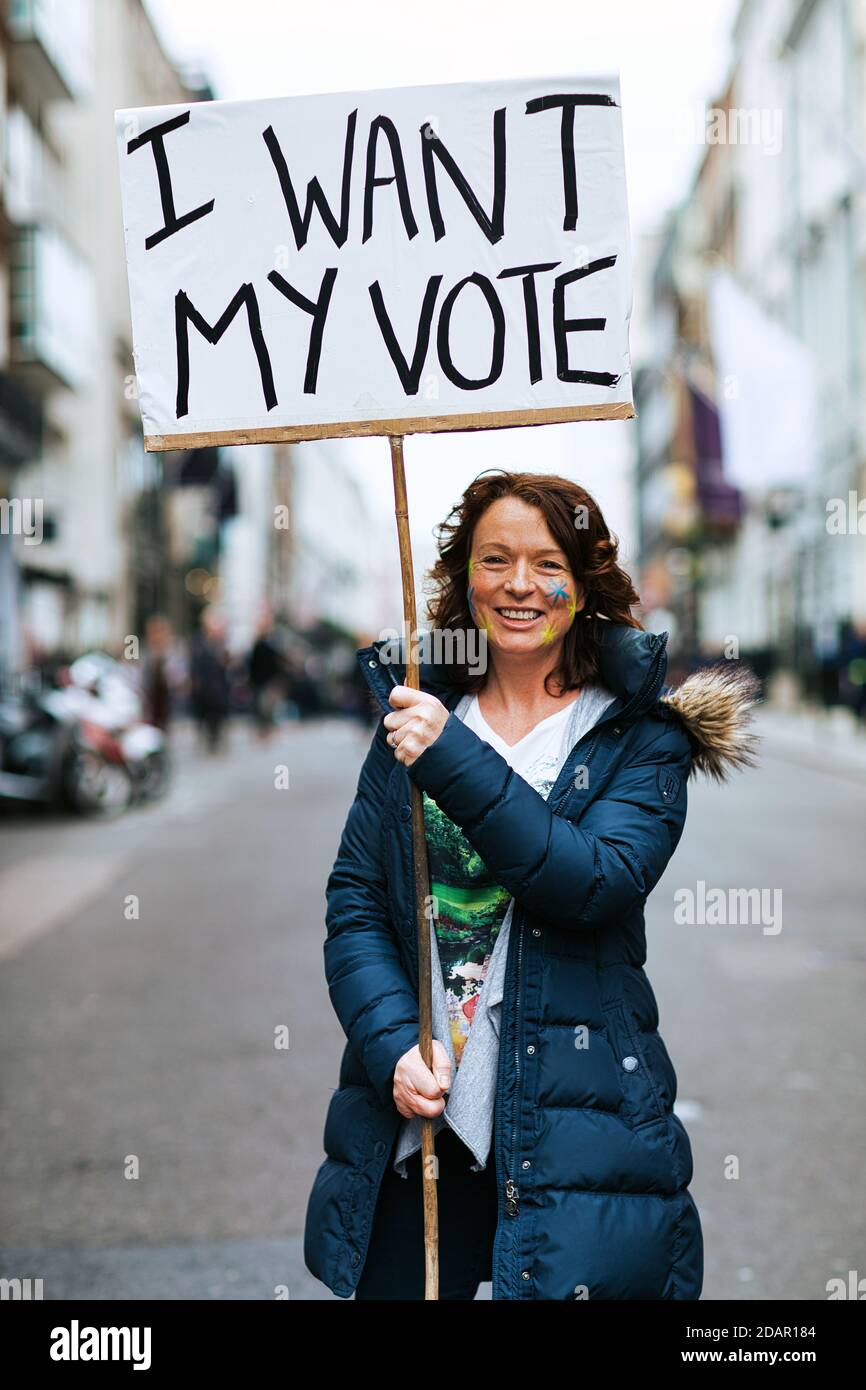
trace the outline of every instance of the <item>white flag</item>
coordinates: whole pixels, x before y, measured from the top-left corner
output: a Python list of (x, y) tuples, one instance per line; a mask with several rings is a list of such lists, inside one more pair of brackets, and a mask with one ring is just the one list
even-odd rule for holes
[(804, 344), (766, 314), (758, 303), (738, 286), (730, 274), (721, 270), (712, 272), (708, 281), (711, 341), (717, 374), (717, 403), (719, 409), (725, 479), (752, 493), (772, 487), (802, 484), (812, 476), (816, 465), (816, 372), (813, 354)]

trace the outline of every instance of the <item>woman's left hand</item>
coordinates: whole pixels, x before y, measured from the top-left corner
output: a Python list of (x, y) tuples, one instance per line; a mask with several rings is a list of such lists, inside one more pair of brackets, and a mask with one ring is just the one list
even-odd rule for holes
[(389, 701), (394, 707), (393, 712), (383, 717), (383, 724), (389, 729), (388, 742), (394, 751), (395, 758), (408, 767), (438, 738), (448, 720), (449, 712), (439, 699), (428, 693), (398, 684), (390, 692)]

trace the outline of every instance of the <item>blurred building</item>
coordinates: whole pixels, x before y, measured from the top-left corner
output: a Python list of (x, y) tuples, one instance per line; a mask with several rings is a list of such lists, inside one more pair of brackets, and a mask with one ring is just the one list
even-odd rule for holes
[[(724, 472), (720, 440), (715, 375), (707, 337), (703, 245), (708, 244), (717, 257), (731, 256), (734, 242), (734, 208), (726, 148), (711, 144), (701, 162), (690, 198), (659, 234), (644, 241), (636, 258), (637, 304), (635, 346), (638, 459), (637, 469), (642, 603), (670, 631), (669, 652), (682, 663), (694, 662), (707, 639), (705, 615), (701, 612), (703, 559), (711, 550), (729, 550), (743, 519), (743, 497)], [(731, 97), (730, 88), (718, 106), (727, 111)], [(703, 250), (692, 250), (696, 237)]]
[[(733, 64), (726, 90), (693, 124), (702, 155), (691, 193), (660, 236), (641, 249), (636, 297), (642, 307), (636, 380), (643, 598), (672, 615), (682, 653), (691, 659), (738, 652), (764, 671), (795, 670), (805, 690), (827, 694), (826, 671), (866, 615), (866, 516), (857, 528), (857, 501), (866, 497), (866, 412), (864, 408), (866, 301), (866, 6), (855, 0), (743, 0), (735, 24)], [(844, 535), (828, 518), (844, 505), (851, 523)]]
[[(0, 533), (0, 663), (14, 665), (21, 642), (21, 598), (46, 631), (59, 638), (68, 573), (62, 557), (62, 505), (49, 485), (74, 466), (66, 411), (75, 392), (84, 389), (91, 370), (96, 318), (95, 289), (90, 257), (69, 194), (68, 150), (59, 113), (86, 99), (93, 83), (92, 18), (86, 3), (52, 4), (5, 0), (0, 15), (0, 112), (2, 116), (2, 184), (0, 188), (0, 493), (9, 506)], [(27, 561), (27, 573), (21, 583), (18, 556)]]
[[(150, 613), (165, 611), (181, 633), (190, 631), (202, 606), (217, 599), (227, 607), (232, 639), (241, 645), (249, 640), (261, 602), (284, 596), (291, 570), (290, 540), (275, 518), (275, 508), (290, 497), (290, 456), (287, 447), (144, 452), (132, 348), (114, 112), (125, 107), (186, 103), (214, 97), (204, 78), (171, 62), (140, 0), (0, 0), (0, 132), (2, 139), (0, 203), (0, 495), (8, 504), (0, 534), (0, 671), (15, 671), (40, 654), (74, 653), (94, 644), (117, 650), (128, 634), (140, 634)], [(34, 508), (40, 515), (40, 535), (26, 536), (23, 527)]]
[(44, 517), (41, 540), (30, 545), (22, 535), (5, 536), (4, 590), (17, 600), (17, 630), (8, 630), (1, 660), (15, 668), (37, 653), (119, 642), (133, 623), (138, 571), (159, 565), (159, 523), (140, 502), (160, 481), (159, 460), (144, 460), (136, 406), (113, 113), (118, 105), (194, 100), (199, 94), (169, 63), (138, 0), (5, 0), (3, 34), (3, 166), (2, 330), (3, 381), (8, 393), (26, 391), (33, 424), (26, 440), (18, 430), (14, 476), (3, 476), (4, 495), (35, 500)]
[[(367, 502), (354, 469), (347, 464), (338, 441), (318, 441), (298, 445), (293, 451), (291, 571), (288, 592), (290, 612), (301, 628), (324, 622), (349, 634), (378, 632), (381, 627), (399, 620), (402, 613), (398, 547), (393, 509), (377, 514)], [(387, 442), (382, 439), (383, 466), (387, 467)]]

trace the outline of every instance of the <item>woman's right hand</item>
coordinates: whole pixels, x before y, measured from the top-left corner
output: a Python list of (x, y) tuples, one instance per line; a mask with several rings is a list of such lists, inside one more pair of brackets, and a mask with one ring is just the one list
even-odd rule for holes
[(417, 1044), (399, 1059), (394, 1071), (393, 1097), (398, 1112), (407, 1119), (416, 1114), (432, 1118), (440, 1114), (445, 1108), (444, 1093), (451, 1088), (451, 1063), (445, 1047), (439, 1040), (432, 1039), (432, 1057), (434, 1073), (429, 1070), (421, 1056), (420, 1049)]

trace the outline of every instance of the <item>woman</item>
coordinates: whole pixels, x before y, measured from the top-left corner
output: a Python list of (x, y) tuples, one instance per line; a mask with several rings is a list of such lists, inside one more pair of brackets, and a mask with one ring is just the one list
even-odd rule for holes
[[(755, 735), (746, 728), (759, 686), (750, 670), (727, 662), (695, 672), (675, 691), (664, 691), (666, 634), (646, 633), (630, 611), (639, 602), (596, 502), (564, 477), (498, 472), (475, 479), (440, 532), (430, 616), (432, 637), (454, 639), (450, 653), (421, 663), (421, 690), (409, 689), (382, 640), (357, 653), (383, 715), (363, 767), (328, 885), (325, 964), (331, 1000), (348, 1039), (324, 1128), (325, 1153), (308, 1202), (304, 1253), (308, 1268), (341, 1298), (424, 1298), (419, 1117), (434, 1117), (438, 1171), (440, 1298), (474, 1299), (480, 1280), (493, 1279), (493, 1299), (698, 1299), (703, 1277), (702, 1229), (691, 1193), (692, 1155), (686, 1131), (673, 1110), (677, 1078), (662, 1039), (645, 961), (644, 905), (680, 840), (686, 813), (686, 782), (698, 769), (722, 781), (733, 767), (753, 764)], [(423, 791), (430, 868), (433, 965), (433, 1073), (418, 1050), (417, 961), (410, 781)], [(486, 634), (486, 664), (472, 660), (477, 634)]]

